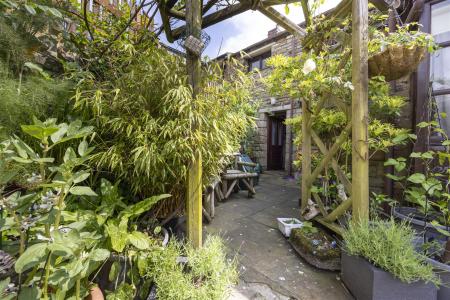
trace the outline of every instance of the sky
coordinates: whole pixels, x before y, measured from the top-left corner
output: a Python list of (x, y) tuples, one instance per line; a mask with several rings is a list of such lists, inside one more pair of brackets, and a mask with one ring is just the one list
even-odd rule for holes
[[(241, 14), (204, 29), (207, 34), (211, 37), (211, 41), (202, 54), (214, 58), (224, 53), (231, 52), (236, 52), (246, 47), (266, 38), (268, 31), (276, 27), (276, 24), (258, 11), (249, 10)], [(285, 15), (285, 9), (284, 5), (273, 6), (277, 10), (294, 22), (298, 24), (304, 21), (303, 13), (299, 5), (289, 4), (289, 14)], [(319, 13), (334, 7), (341, 1), (337, 0), (325, 0), (325, 2), (319, 9)], [(172, 44), (168, 43), (163, 36), (162, 41), (177, 49), (182, 50), (180, 46), (176, 42)]]

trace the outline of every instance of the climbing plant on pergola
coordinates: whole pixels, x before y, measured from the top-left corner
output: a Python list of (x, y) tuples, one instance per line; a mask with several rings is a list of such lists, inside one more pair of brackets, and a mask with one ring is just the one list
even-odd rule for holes
[[(352, 206), (354, 220), (368, 219), (369, 211), (369, 175), (368, 124), (368, 0), (343, 0), (326, 18), (344, 18), (351, 13), (352, 19), (351, 57), (352, 61), (352, 82), (354, 89), (352, 93), (351, 120), (332, 146), (328, 150), (311, 127), (314, 116), (324, 107), (325, 99), (319, 101), (314, 113), (308, 107), (307, 101), (302, 98), (302, 158), (302, 196), (301, 205), (302, 211), (306, 208), (308, 201), (311, 197), (311, 189), (313, 181), (322, 173), (327, 166), (331, 165), (351, 197), (342, 203), (330, 214), (321, 209), (323, 216), (318, 220), (336, 231), (340, 231), (338, 227), (332, 224), (336, 219)], [(185, 5), (178, 9), (174, 9), (174, 1), (160, 1), (159, 6), (163, 22), (163, 27), (168, 41), (172, 42), (182, 37), (186, 38), (185, 47), (187, 51), (187, 72), (193, 89), (194, 97), (199, 92), (199, 88), (201, 63), (200, 58), (201, 52), (190, 45), (192, 41), (201, 43), (201, 29), (218, 23), (250, 9), (257, 10), (298, 38), (305, 38), (305, 30), (274, 9), (273, 5), (285, 4), (300, 2), (308, 26), (311, 19), (311, 15), (308, 0), (295, 1), (291, 0), (246, 0), (238, 1), (214, 12), (208, 14), (209, 10), (218, 4), (219, 0), (210, 0), (205, 4), (199, 0), (186, 0)], [(189, 168), (189, 177), (187, 183), (188, 196), (187, 203), (188, 237), (196, 247), (200, 247), (202, 243), (202, 160), (198, 151)], [(338, 150), (345, 140), (350, 131), (352, 136), (352, 183), (348, 180), (340, 169), (334, 157)], [(311, 148), (313, 140), (325, 156), (316, 168), (311, 171)], [(387, 8), (383, 0), (372, 0), (373, 4), (383, 10)], [(175, 28), (171, 25), (174, 19), (186, 21), (184, 25)], [(314, 198), (321, 208), (320, 198), (313, 194)]]

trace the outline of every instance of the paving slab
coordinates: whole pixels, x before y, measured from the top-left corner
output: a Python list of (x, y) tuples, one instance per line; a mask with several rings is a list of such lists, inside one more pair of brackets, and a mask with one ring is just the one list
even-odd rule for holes
[(216, 208), (216, 216), (211, 224), (205, 226), (207, 233), (221, 234), (230, 248), (230, 256), (236, 257), (239, 263), (240, 281), (231, 294), (230, 300), (253, 299), (268, 299), (279, 300), (290, 299), (313, 300), (318, 299), (335, 300), (344, 300), (352, 298), (339, 279), (339, 273), (323, 271), (311, 266), (298, 256), (284, 236), (278, 231), (276, 217), (296, 217), (300, 214), (298, 208), (300, 191), (298, 182), (284, 179), (281, 173), (267, 172), (261, 175), (260, 183), (256, 188), (256, 196), (252, 199), (248, 199), (245, 192), (234, 194), (225, 202), (220, 203)]

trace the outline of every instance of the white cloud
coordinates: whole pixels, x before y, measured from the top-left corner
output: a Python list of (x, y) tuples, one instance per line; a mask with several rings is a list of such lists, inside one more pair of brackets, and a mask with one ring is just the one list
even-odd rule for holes
[[(252, 11), (250, 10), (226, 21), (231, 28), (236, 33), (230, 37), (223, 41), (220, 54), (228, 52), (236, 52), (267, 37), (267, 32), (272, 29), (275, 28), (276, 24), (258, 11)], [(298, 24), (304, 20), (303, 13), (299, 5), (289, 5), (290, 11), (287, 17), (292, 21)], [(322, 12), (336, 6), (339, 0), (329, 0), (319, 9)], [(274, 7), (285, 16), (285, 12), (284, 5), (279, 5)]]

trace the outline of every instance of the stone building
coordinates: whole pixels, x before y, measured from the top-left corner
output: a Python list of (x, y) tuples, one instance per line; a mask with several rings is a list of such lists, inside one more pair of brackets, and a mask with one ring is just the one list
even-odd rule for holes
[[(440, 113), (447, 113), (447, 117), (439, 116), (439, 121), (445, 132), (450, 133), (450, 60), (450, 27), (447, 21), (450, 16), (450, 0), (427, 0), (422, 3), (408, 15), (404, 17), (410, 21), (417, 21), (423, 25), (421, 30), (432, 34), (441, 48), (433, 54), (428, 56), (419, 66), (417, 71), (399, 80), (391, 81), (391, 94), (405, 97), (406, 103), (401, 114), (393, 121), (400, 127), (410, 129), (412, 133), (416, 133), (418, 138), (414, 145), (403, 147), (396, 147), (387, 153), (377, 153), (372, 156), (370, 163), (370, 183), (372, 191), (384, 193), (391, 196), (401, 193), (401, 187), (395, 185), (393, 181), (387, 178), (384, 174), (393, 172), (390, 168), (383, 165), (384, 161), (390, 157), (408, 157), (411, 151), (425, 151), (433, 147), (438, 139), (427, 136), (427, 132), (418, 130), (416, 125), (421, 122), (431, 120), (433, 114), (432, 107)], [(295, 175), (297, 170), (292, 163), (295, 159), (295, 154), (297, 150), (293, 144), (294, 136), (290, 127), (284, 124), (285, 119), (301, 113), (300, 100), (295, 99), (271, 97), (265, 90), (261, 82), (258, 82), (255, 97), (261, 104), (258, 112), (257, 129), (252, 140), (251, 149), (251, 157), (262, 165), (265, 170), (283, 170), (289, 175)], [(265, 61), (271, 56), (278, 54), (294, 56), (301, 52), (301, 42), (285, 31), (281, 31), (276, 28), (268, 32), (267, 38), (235, 53), (228, 53), (218, 57), (219, 60), (229, 56), (240, 58), (250, 69), (259, 68), (263, 77), (270, 73), (270, 69), (266, 67)], [(418, 170), (421, 166), (416, 164), (414, 168)]]
[[(256, 81), (255, 99), (259, 104), (257, 124), (257, 130), (250, 139), (251, 143), (248, 148), (251, 157), (256, 161), (261, 164), (264, 170), (283, 170), (289, 175), (294, 176), (296, 169), (293, 163), (296, 151), (295, 146), (293, 143), (294, 135), (290, 126), (286, 126), (284, 122), (286, 119), (292, 117), (301, 113), (300, 101), (286, 97), (274, 97), (268, 94), (260, 80)], [(265, 77), (270, 73), (270, 69), (266, 65), (266, 60), (273, 55), (282, 54), (288, 56), (295, 56), (299, 54), (301, 50), (301, 45), (299, 39), (286, 32), (276, 28), (269, 31), (267, 38), (247, 47), (236, 53), (227, 53), (217, 58), (217, 60), (221, 60), (228, 56), (240, 58), (249, 71), (258, 68), (260, 76)]]

